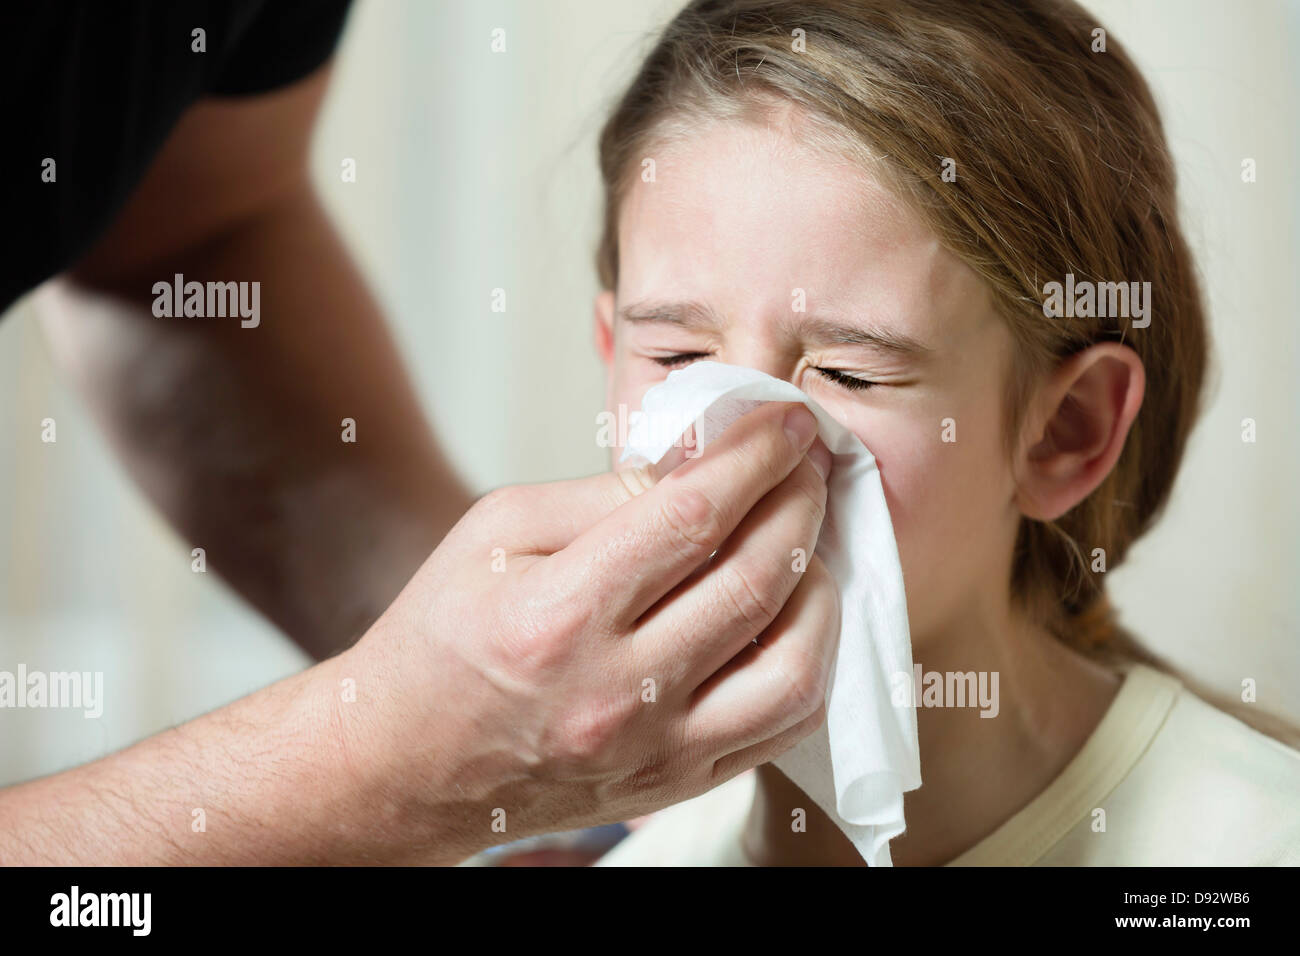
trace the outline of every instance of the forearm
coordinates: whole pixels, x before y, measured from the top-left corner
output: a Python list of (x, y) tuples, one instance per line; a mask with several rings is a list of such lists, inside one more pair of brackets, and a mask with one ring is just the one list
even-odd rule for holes
[[(311, 191), (303, 187), (209, 241), (151, 262), (106, 268), (91, 260), (79, 273), (81, 280), (48, 293), (43, 311), (56, 353), (70, 369), (133, 475), (193, 547), (246, 598), (319, 659), (351, 643), (372, 623), (471, 501), (467, 491), (439, 452), (378, 309)], [(260, 281), (260, 318), (257, 327), (242, 328), (239, 318), (154, 317), (152, 284), (171, 280), (176, 272), (196, 281)], [(355, 441), (345, 441), (343, 419), (355, 421)]]
[(213, 712), (88, 765), (0, 791), (0, 865), (272, 865), (355, 864), (397, 862), (452, 863), (474, 851), (464, 846), (465, 835), (443, 830), (457, 814), (404, 815), (385, 800), (389, 784), (373, 772), (384, 763), (376, 754), (357, 751), (355, 726), (339, 691), (350, 660), (344, 654)]

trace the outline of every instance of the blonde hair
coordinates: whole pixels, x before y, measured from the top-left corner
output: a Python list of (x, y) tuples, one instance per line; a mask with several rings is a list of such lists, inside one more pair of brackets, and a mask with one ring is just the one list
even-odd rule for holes
[[(1145, 397), (1115, 467), (1087, 499), (1053, 522), (1022, 519), (1015, 551), (1011, 594), (1059, 639), (1092, 658), (1115, 664), (1137, 660), (1174, 674), (1197, 693), (1267, 733), (1300, 745), (1300, 731), (1273, 716), (1233, 704), (1142, 647), (1118, 622), (1098, 575), (1083, 556), (1100, 547), (1111, 570), (1159, 516), (1168, 498), (1200, 406), (1209, 350), (1208, 330), (1195, 265), (1178, 224), (1175, 171), (1152, 94), (1125, 50), (1108, 36), (1102, 53), (1093, 51), (1097, 20), (1069, 0), (752, 0), (695, 0), (670, 22), (605, 124), (598, 143), (606, 211), (595, 263), (604, 288), (616, 288), (618, 267), (617, 218), (621, 201), (652, 141), (689, 134), (692, 120), (737, 116), (777, 99), (794, 103), (815, 120), (814, 129), (865, 160), (924, 217), (941, 242), (985, 279), (1018, 347), (1004, 403), (1009, 454), (1034, 386), (1058, 362), (1098, 342), (1119, 341), (1139, 354), (1146, 371)], [(1136, 330), (1117, 317), (1045, 318), (1042, 286), (1069, 273), (1079, 282), (1150, 281), (1150, 325)], [(955, 181), (940, 178), (945, 160), (955, 160)]]

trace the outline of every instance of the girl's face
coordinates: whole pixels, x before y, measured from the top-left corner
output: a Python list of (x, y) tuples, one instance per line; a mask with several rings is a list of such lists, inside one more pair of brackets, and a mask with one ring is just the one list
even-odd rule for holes
[(653, 182), (638, 175), (619, 213), (619, 288), (597, 296), (596, 342), (608, 366), (608, 408), (638, 409), (645, 391), (674, 369), (704, 358), (754, 368), (796, 384), (862, 440), (878, 461), (902, 562), (914, 643), (976, 619), (1005, 601), (1017, 521), (1012, 472), (1003, 450), (1002, 398), (1012, 353), (1010, 334), (991, 310), (989, 292), (972, 270), (942, 248), (920, 219), (894, 201), (863, 168), (805, 144), (806, 121), (788, 108), (761, 124), (727, 121), (706, 126), (697, 136), (653, 149)]

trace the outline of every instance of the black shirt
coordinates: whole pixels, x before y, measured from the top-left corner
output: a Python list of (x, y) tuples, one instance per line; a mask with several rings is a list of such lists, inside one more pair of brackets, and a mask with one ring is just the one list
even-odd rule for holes
[[(330, 56), (338, 40), (350, 0), (116, 0), (31, 0), (4, 12), (6, 47), (0, 57), (0, 118), (7, 135), (0, 152), (1, 227), (13, 240), (0, 260), (0, 314), (27, 291), (77, 261), (111, 225), (184, 110), (203, 96), (250, 96), (292, 83), (312, 72)], [(205, 52), (195, 52), (196, 29), (203, 29)]]

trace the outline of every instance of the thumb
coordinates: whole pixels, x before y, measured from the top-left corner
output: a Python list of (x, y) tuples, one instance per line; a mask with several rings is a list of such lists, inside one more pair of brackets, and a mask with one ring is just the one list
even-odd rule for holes
[(513, 490), (519, 506), (513, 511), (515, 526), (509, 529), (513, 546), (521, 552), (549, 555), (568, 547), (573, 541), (627, 502), (649, 490), (668, 473), (688, 459), (697, 455), (694, 431), (692, 426), (658, 463), (623, 467), (604, 474), (518, 487)]

